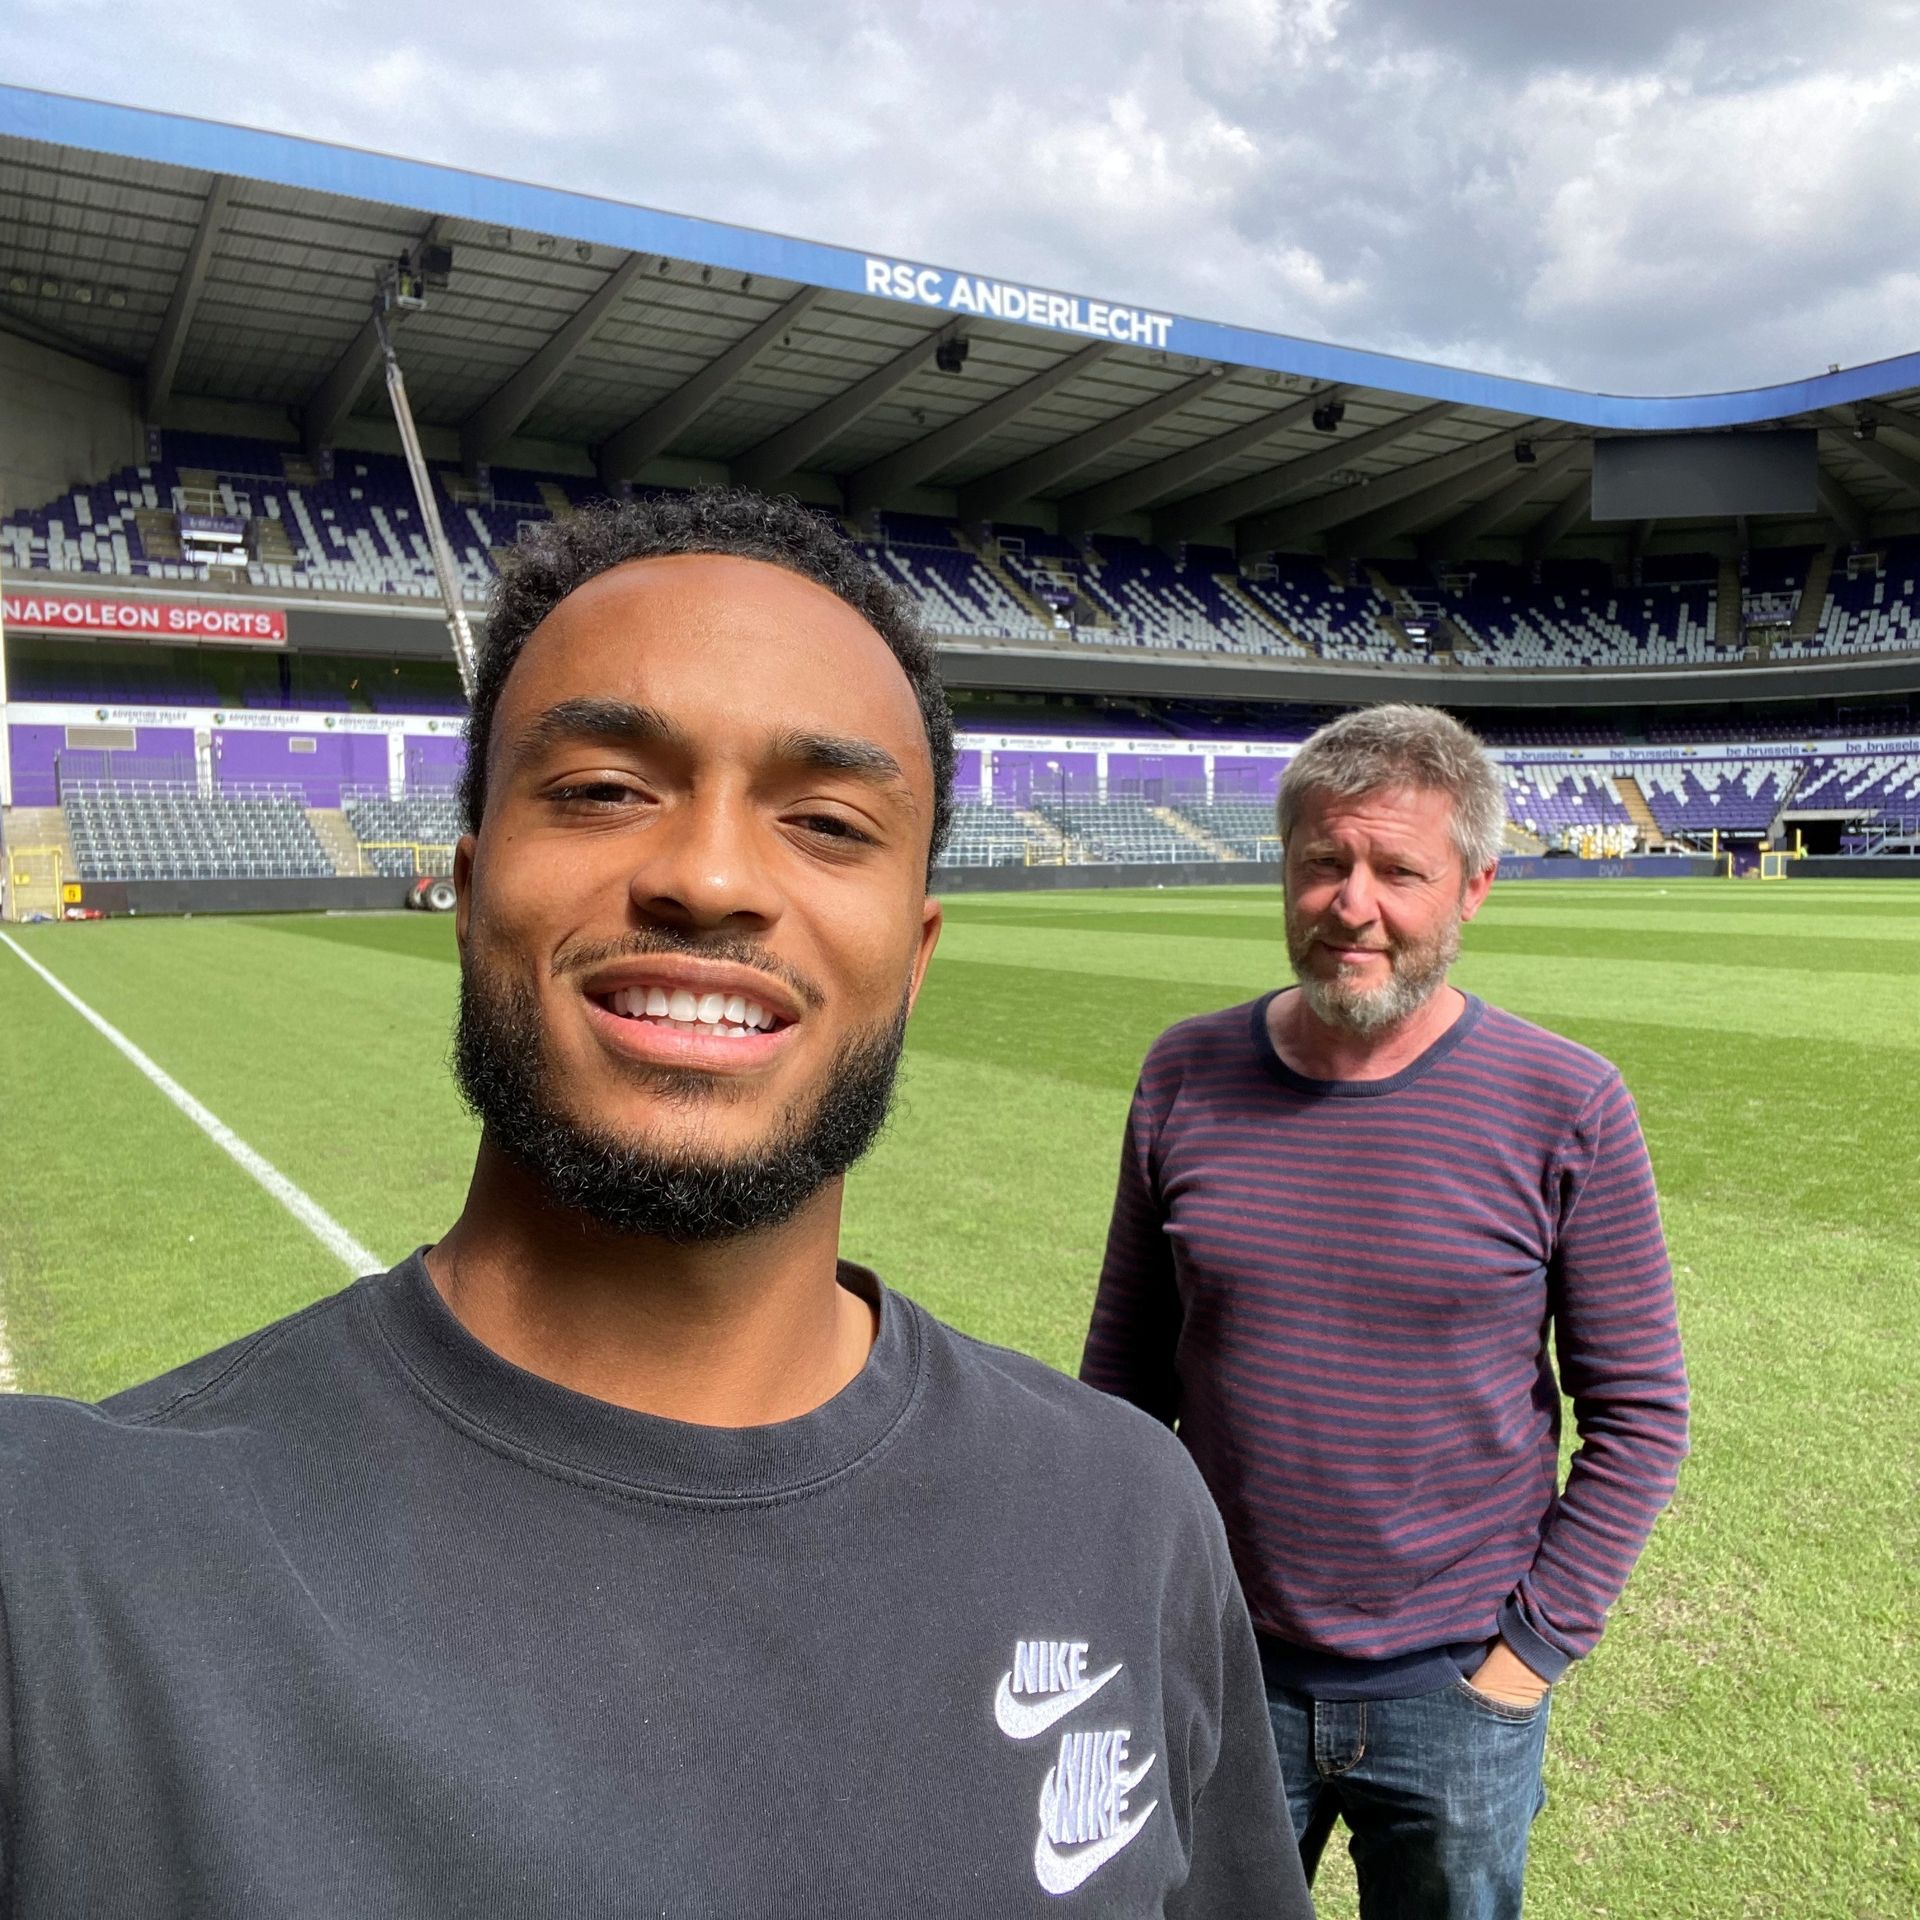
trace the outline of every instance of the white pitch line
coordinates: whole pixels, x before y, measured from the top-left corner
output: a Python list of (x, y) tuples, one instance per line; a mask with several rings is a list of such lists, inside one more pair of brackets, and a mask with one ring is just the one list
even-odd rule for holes
[[(185, 1116), (206, 1134), (356, 1276), (383, 1271), (388, 1263), (376, 1256), (166, 1072), (125, 1035), (96, 1012), (11, 938), (0, 932), (0, 941), (120, 1052)], [(9, 1372), (3, 1334), (0, 1330), (0, 1381)]]

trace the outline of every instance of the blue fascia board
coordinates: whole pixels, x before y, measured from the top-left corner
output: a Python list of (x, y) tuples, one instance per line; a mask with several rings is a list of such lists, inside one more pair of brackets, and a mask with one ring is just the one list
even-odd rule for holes
[(1757, 425), (1920, 388), (1920, 352), (1790, 382), (1724, 393), (1642, 396), (1593, 393), (1066, 295), (854, 250), (260, 130), (0, 85), (0, 134), (104, 154), (243, 178), (675, 259), (873, 298), (904, 297), (874, 290), (876, 278), (906, 289), (908, 303), (947, 312), (980, 310), (953, 304), (960, 283), (1014, 293), (1040, 313), (1014, 322), (1080, 338), (1120, 338), (1123, 319), (1135, 325), (1134, 337), (1175, 355), (1601, 430), (1674, 431)]

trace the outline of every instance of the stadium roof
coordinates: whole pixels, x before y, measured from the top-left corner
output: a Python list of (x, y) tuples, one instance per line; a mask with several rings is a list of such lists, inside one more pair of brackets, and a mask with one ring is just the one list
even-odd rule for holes
[(456, 432), (468, 464), (504, 459), (529, 441), (588, 449), (610, 487), (667, 457), (713, 462), (762, 487), (802, 473), (833, 482), (848, 512), (913, 505), (919, 488), (951, 493), (964, 520), (1018, 522), (1044, 500), (1062, 531), (1084, 532), (1144, 514), (1156, 540), (1229, 537), (1243, 554), (1324, 544), (1363, 553), (1406, 538), (1447, 554), (1499, 531), (1536, 556), (1586, 524), (1593, 431), (1695, 430), (1780, 422), (1819, 427), (1821, 511), (1850, 540), (1920, 507), (1920, 353), (1740, 393), (1661, 396), (1598, 395), (1192, 319), (255, 130), (0, 86), (0, 328), (117, 368), (143, 382), (146, 417), (162, 422), (189, 399), (284, 408), (313, 447), (329, 444), (355, 414), (384, 415), (369, 301), (376, 272), (425, 240), (454, 248), (452, 280), (399, 335), (410, 394), (422, 423)]

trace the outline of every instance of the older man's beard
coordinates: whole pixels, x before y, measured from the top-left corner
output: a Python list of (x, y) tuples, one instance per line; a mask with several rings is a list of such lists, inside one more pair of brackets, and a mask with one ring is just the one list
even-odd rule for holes
[[(777, 1115), (765, 1136), (747, 1148), (724, 1155), (660, 1137), (629, 1137), (583, 1121), (568, 1110), (546, 1054), (537, 995), (524, 983), (498, 975), (469, 953), (463, 973), (452, 1064), (459, 1090), (494, 1145), (535, 1178), (555, 1206), (583, 1214), (614, 1233), (690, 1243), (729, 1238), (779, 1226), (866, 1153), (886, 1121), (905, 1034), (908, 1003), (887, 1023), (852, 1035), (840, 1046), (817, 1084)], [(681, 1109), (738, 1096), (733, 1085), (685, 1070), (657, 1075), (663, 1095)]]
[(1323, 934), (1334, 933), (1332, 944), (1343, 944), (1336, 931), (1318, 923), (1299, 926), (1290, 909), (1285, 922), (1289, 959), (1307, 1007), (1325, 1024), (1364, 1038), (1388, 1030), (1422, 1008), (1442, 986), (1460, 950), (1460, 918), (1456, 915), (1426, 940), (1387, 943), (1382, 949), (1390, 970), (1387, 981), (1370, 988), (1341, 968), (1329, 979), (1309, 971), (1308, 958), (1311, 947)]

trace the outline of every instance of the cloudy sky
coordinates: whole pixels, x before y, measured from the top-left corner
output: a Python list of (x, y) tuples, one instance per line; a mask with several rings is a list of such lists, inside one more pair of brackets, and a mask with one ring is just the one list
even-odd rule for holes
[(1748, 386), (1920, 348), (1920, 0), (1002, 0), (714, 0), (713, 5), (623, 0), (326, 0), (245, 8), (194, 0), (13, 0), (7, 76), (20, 84), (247, 123), (1221, 320), (1607, 390), (1650, 392)]

